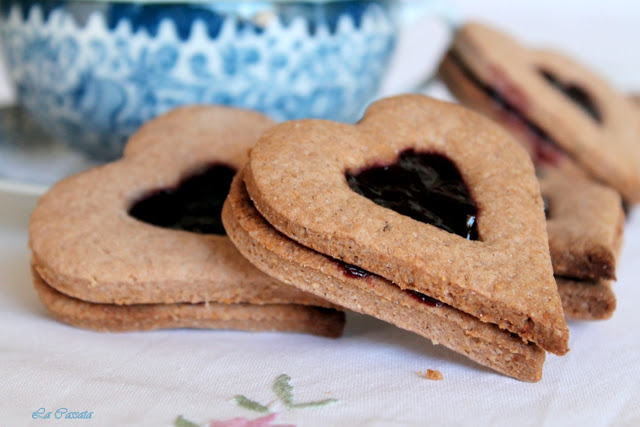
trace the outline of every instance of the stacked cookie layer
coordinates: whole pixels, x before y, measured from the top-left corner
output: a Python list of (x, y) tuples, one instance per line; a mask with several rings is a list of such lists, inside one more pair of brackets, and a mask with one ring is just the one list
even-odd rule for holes
[(561, 169), (572, 174), (587, 176), (617, 190), (628, 205), (640, 202), (640, 151), (637, 146), (640, 135), (640, 123), (637, 119), (637, 111), (630, 98), (618, 92), (589, 69), (560, 53), (528, 47), (496, 29), (477, 23), (468, 23), (459, 30), (439, 69), (439, 75), (453, 94), (461, 103), (486, 115), (502, 125), (527, 149), (536, 165)]
[[(220, 209), (233, 175), (216, 171), (238, 170), (244, 165), (248, 151), (260, 134), (274, 124), (261, 114), (218, 107), (189, 107), (176, 110), (147, 124), (132, 137), (121, 160), (63, 180), (40, 199), (30, 221), (29, 232), (35, 286), (45, 306), (58, 318), (76, 326), (105, 331), (140, 330), (185, 327), (304, 332), (334, 337), (341, 335), (345, 314), (334, 309), (334, 305), (275, 280), (256, 269), (240, 254), (225, 235), (197, 232), (202, 227), (210, 231), (211, 221), (220, 223)], [(204, 190), (191, 190), (196, 198), (186, 209), (179, 206), (184, 200), (171, 199), (189, 178), (211, 170), (215, 172)], [(133, 211), (143, 211), (167, 223), (161, 226), (150, 224), (134, 217)], [(210, 199), (211, 193), (220, 195), (219, 201)], [(168, 201), (158, 205), (156, 201), (164, 198)]]
[(605, 319), (611, 317), (616, 305), (611, 283), (615, 278), (616, 258), (621, 246), (624, 217), (621, 198), (627, 206), (638, 203), (640, 192), (640, 150), (636, 149), (640, 136), (640, 122), (633, 117), (638, 115), (631, 99), (618, 92), (603, 79), (582, 65), (559, 53), (527, 47), (498, 30), (478, 23), (468, 23), (459, 30), (439, 69), (439, 76), (462, 104), (484, 114), (503, 126), (527, 149), (541, 176), (541, 188), (551, 201), (548, 229), (552, 260), (567, 319)]
[[(34, 284), (45, 306), (59, 319), (77, 326), (110, 331), (185, 327), (291, 331), (340, 336), (345, 316), (334, 308), (344, 307), (377, 317), (442, 344), (504, 374), (526, 381), (540, 380), (546, 350), (563, 355), (567, 350), (568, 333), (557, 289), (577, 301), (569, 286), (557, 286), (553, 276), (542, 199), (534, 171), (526, 153), (497, 126), (464, 108), (418, 96), (401, 96), (376, 102), (357, 126), (310, 120), (275, 125), (259, 114), (212, 107), (181, 108), (147, 124), (129, 141), (123, 159), (64, 180), (40, 200), (29, 224)], [(231, 240), (222, 234), (219, 209), (235, 170), (243, 170), (235, 176), (221, 218)], [(245, 169), (246, 154), (260, 136)]]
[(611, 318), (616, 306), (616, 299), (612, 289), (612, 283), (616, 278), (617, 259), (622, 243), (625, 216), (622, 207), (620, 195), (612, 189), (583, 178), (568, 175), (553, 169), (544, 169), (539, 171), (541, 190), (547, 204), (547, 227), (551, 257), (554, 271), (566, 318), (576, 320), (597, 320)]
[[(253, 150), (244, 173), (244, 186), (237, 177), (223, 211), (223, 221), (231, 239), (250, 261), (271, 275), (342, 306), (377, 317), (426, 336), (485, 365), (522, 380), (540, 380), (544, 349), (561, 355), (567, 351), (568, 332), (552, 273), (542, 200), (532, 165), (524, 151), (497, 125), (463, 108), (418, 96), (402, 96), (375, 102), (356, 126), (309, 120), (284, 123), (265, 132)], [(370, 168), (394, 169), (401, 159), (415, 155), (438, 169), (439, 179), (447, 175), (445, 187), (451, 186), (455, 169), (463, 185), (456, 185), (451, 198), (460, 202), (462, 187), (477, 213), (466, 218), (473, 230), (464, 237), (443, 227), (440, 223), (418, 220), (398, 208), (384, 208), (376, 199), (356, 193), (349, 181)]]

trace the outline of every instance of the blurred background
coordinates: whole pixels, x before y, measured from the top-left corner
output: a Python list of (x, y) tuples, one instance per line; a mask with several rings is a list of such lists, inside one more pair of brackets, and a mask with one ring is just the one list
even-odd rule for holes
[[(445, 1), (460, 18), (481, 20), (493, 24), (512, 33), (522, 40), (538, 45), (552, 47), (563, 51), (597, 70), (621, 90), (640, 92), (640, 3), (636, 0), (617, 0), (613, 1), (591, 0), (545, 0), (529, 1), (497, 0), (450, 0)], [(381, 94), (387, 95), (403, 91), (420, 83), (424, 78), (426, 72), (431, 71), (445, 48), (448, 38), (443, 26), (432, 19), (427, 18), (403, 29), (393, 61)], [(0, 106), (12, 102), (14, 94), (5, 72), (4, 59), (0, 58)], [(404, 0), (408, 2), (418, 2), (424, 0)]]
[[(640, 91), (640, 0), (615, 0), (611, 1), (593, 0), (547, 0), (525, 1), (501, 0), (448, 0), (452, 8), (463, 20), (482, 20), (510, 32), (519, 39), (541, 47), (549, 47), (560, 50), (598, 71), (618, 88), (625, 91)], [(421, 78), (421, 73), (436, 62), (446, 46), (446, 31), (426, 18), (410, 28), (404, 28), (393, 64), (384, 87), (384, 93), (389, 94), (401, 88), (406, 82), (417, 83)]]
[[(530, 2), (507, 0), (447, 0), (453, 11), (463, 19), (477, 19), (494, 24), (513, 33), (520, 39), (539, 45), (553, 47), (569, 53), (577, 59), (592, 67), (608, 78), (619, 89), (627, 91), (640, 91), (640, 48), (638, 44), (640, 37), (640, 1), (634, 0), (603, 1), (599, 0), (539, 0)], [(448, 39), (443, 26), (428, 18), (403, 29), (393, 63), (382, 91), (384, 95), (393, 94), (419, 83), (424, 78), (425, 70), (432, 69), (446, 45)], [(0, 106), (12, 102), (14, 94), (6, 77), (4, 60), (0, 58)], [(424, 0), (405, 0), (409, 2), (418, 2)]]
[[(537, 46), (553, 48), (565, 52), (594, 69), (612, 82), (614, 86), (625, 92), (640, 92), (640, 49), (637, 44), (640, 39), (640, 0), (603, 1), (599, 0), (540, 0), (533, 2), (502, 0), (403, 0), (408, 3), (432, 2), (444, 4), (459, 20), (480, 20), (512, 33), (517, 38)], [(433, 72), (450, 39), (450, 35), (441, 20), (424, 18), (402, 28), (397, 47), (380, 93), (383, 96), (414, 90)], [(0, 106), (12, 103), (16, 96), (7, 77), (4, 59), (0, 58)]]

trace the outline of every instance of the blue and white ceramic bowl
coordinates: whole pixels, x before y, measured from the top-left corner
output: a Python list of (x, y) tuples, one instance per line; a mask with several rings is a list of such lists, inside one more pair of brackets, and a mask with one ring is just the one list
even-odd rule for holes
[(60, 1), (8, 0), (0, 2), (1, 32), (8, 68), (15, 83), (18, 100), (46, 130), (94, 159), (109, 160), (119, 156), (126, 138), (144, 122), (178, 105), (194, 103), (216, 103), (258, 110), (279, 121), (300, 118), (323, 118), (347, 122), (357, 121), (364, 106), (376, 95), (394, 47), (396, 32), (394, 0), (330, 1), (264, 1), (258, 0), (165, 2), (161, 1)]

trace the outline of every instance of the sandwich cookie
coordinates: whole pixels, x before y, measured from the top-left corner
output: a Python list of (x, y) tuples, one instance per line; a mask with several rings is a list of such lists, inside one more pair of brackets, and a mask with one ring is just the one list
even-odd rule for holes
[(552, 51), (529, 48), (501, 32), (479, 23), (468, 23), (458, 31), (450, 48), (439, 68), (439, 76), (461, 103), (484, 114), (506, 127), (527, 149), (536, 164), (555, 167), (577, 175), (587, 175), (618, 190), (627, 204), (634, 204), (640, 201), (640, 152), (637, 148), (637, 142), (640, 138), (640, 122), (631, 100), (618, 92), (593, 72), (564, 55)]
[[(519, 339), (559, 354), (567, 352), (568, 333), (551, 267), (542, 200), (532, 164), (526, 153), (507, 133), (487, 119), (464, 108), (417, 95), (406, 95), (375, 102), (367, 111), (363, 119), (355, 126), (316, 120), (305, 120), (283, 123), (265, 132), (252, 152), (244, 174), (246, 189), (257, 211), (271, 227), (306, 248), (371, 275), (379, 276), (404, 295), (414, 295), (450, 307)], [(375, 315), (375, 308), (355, 297), (343, 297), (332, 295), (322, 281), (288, 277), (286, 281), (347, 308)], [(228, 228), (229, 234), (244, 255), (267, 272), (285, 280), (285, 276), (265, 268), (265, 263)], [(393, 313), (396, 304), (390, 301), (378, 301), (381, 306)]]
[(344, 324), (344, 314), (333, 309), (335, 305), (271, 278), (252, 266), (237, 250), (225, 234), (219, 215), (233, 175), (246, 163), (247, 153), (262, 132), (274, 124), (259, 113), (220, 107), (191, 106), (179, 108), (144, 125), (129, 141), (122, 159), (63, 180), (40, 199), (30, 219), (29, 236), (35, 285), (44, 304), (59, 318), (77, 326), (101, 330), (131, 330), (176, 327), (194, 327), (296, 331), (339, 337)]

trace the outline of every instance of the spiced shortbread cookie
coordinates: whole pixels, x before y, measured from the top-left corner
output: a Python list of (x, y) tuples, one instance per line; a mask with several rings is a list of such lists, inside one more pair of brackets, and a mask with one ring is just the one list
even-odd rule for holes
[(619, 191), (627, 202), (632, 204), (640, 201), (640, 151), (636, 148), (640, 135), (640, 123), (635, 119), (636, 113), (632, 102), (591, 71), (567, 57), (551, 51), (528, 48), (500, 32), (478, 23), (468, 23), (458, 31), (451, 47), (440, 66), (439, 75), (460, 102), (485, 114), (505, 126), (529, 151), (536, 164), (545, 164), (576, 172), (580, 170)]
[(552, 264), (555, 275), (579, 279), (591, 280), (606, 279), (611, 280), (616, 278), (617, 255), (621, 247), (625, 217), (619, 194), (609, 188), (589, 180), (571, 176), (549, 169), (545, 169), (539, 172), (541, 191), (546, 203), (547, 227)]
[(489, 120), (460, 106), (441, 102), (419, 95), (405, 95), (379, 101), (371, 105), (362, 120), (356, 126), (316, 120), (288, 121), (265, 132), (252, 151), (245, 172), (245, 183), (256, 208), (269, 223), (288, 237), (312, 249), (386, 278), (401, 288), (425, 294), (482, 320), (513, 332), (549, 351), (563, 355), (567, 350), (568, 333), (551, 267), (542, 200), (532, 164), (525, 151), (503, 130)]
[(226, 304), (214, 302), (199, 303), (147, 304), (124, 305), (92, 303), (67, 296), (46, 284), (38, 274), (34, 271), (34, 286), (42, 303), (54, 317), (63, 322), (76, 327), (104, 332), (142, 331), (148, 330), (186, 328), (209, 329), (222, 329), (256, 331), (277, 331), (299, 333), (306, 333), (330, 337), (337, 337), (341, 335), (344, 325), (344, 312), (319, 307), (291, 304)]
[(597, 184), (590, 180), (570, 176), (553, 169), (543, 169), (539, 171), (541, 191), (545, 200), (550, 251), (555, 275), (566, 318), (573, 320), (596, 320), (610, 318), (616, 306), (616, 299), (612, 289), (612, 282), (615, 278), (617, 259), (621, 247), (625, 217), (621, 203), (620, 195), (610, 188)]
[(330, 303), (275, 280), (256, 269), (240, 254), (226, 236), (220, 220), (220, 211), (234, 173), (245, 163), (248, 151), (263, 131), (274, 124), (259, 113), (220, 107), (193, 106), (177, 109), (147, 124), (132, 137), (121, 160), (79, 174), (61, 181), (39, 200), (30, 220), (29, 233), (33, 269), (44, 283), (67, 296), (87, 302), (118, 305), (195, 303), (246, 304), (290, 304), (335, 307)]
[(223, 209), (222, 218), (230, 239), (249, 260), (265, 272), (285, 282), (321, 296), (358, 312), (370, 315), (428, 338), (499, 372), (524, 381), (538, 381), (541, 377), (545, 353), (539, 347), (493, 325), (479, 320), (450, 306), (416, 291), (402, 289), (384, 278), (327, 256), (301, 245), (274, 229), (258, 212), (251, 201), (239, 171), (233, 182)]

